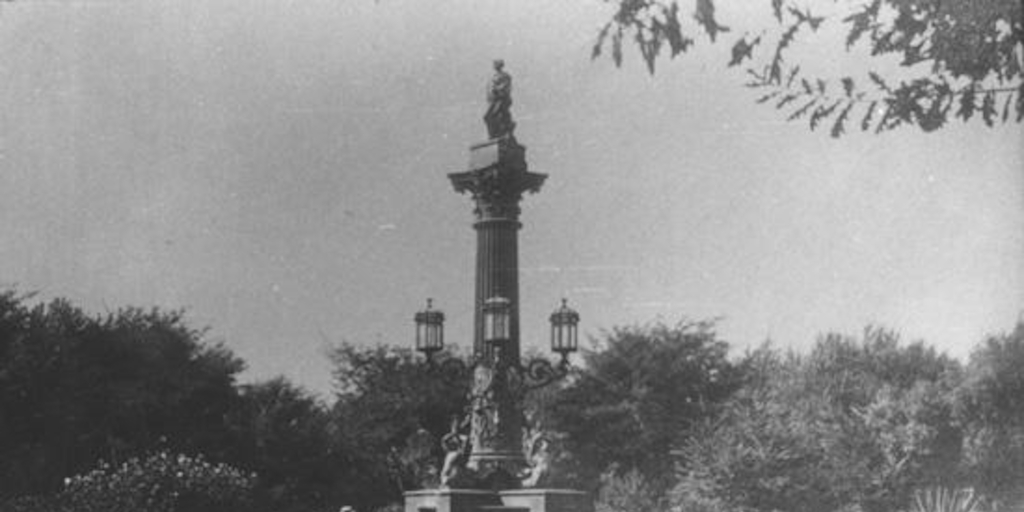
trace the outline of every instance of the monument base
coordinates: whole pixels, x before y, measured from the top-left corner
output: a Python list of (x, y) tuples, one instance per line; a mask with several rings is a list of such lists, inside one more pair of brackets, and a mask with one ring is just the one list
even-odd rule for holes
[(502, 504), (499, 496), (494, 492), (483, 490), (455, 489), (432, 489), (411, 491), (405, 493), (405, 501), (404, 512), (472, 512), (479, 511), (482, 507), (500, 505)]
[(499, 495), (504, 506), (536, 512), (594, 512), (593, 502), (587, 493), (581, 491), (565, 489), (530, 488), (513, 490), (500, 491)]
[(501, 491), (474, 490), (468, 489), (443, 489), (421, 490), (406, 492), (404, 512), (593, 512), (593, 502), (585, 492), (561, 489), (532, 488)]

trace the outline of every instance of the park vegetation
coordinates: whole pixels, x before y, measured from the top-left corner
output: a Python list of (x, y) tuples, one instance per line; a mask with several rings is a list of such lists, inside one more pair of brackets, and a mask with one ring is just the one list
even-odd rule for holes
[[(591, 57), (609, 56), (618, 67), (624, 60), (624, 48), (634, 45), (651, 75), (659, 62), (684, 56), (696, 45), (728, 40), (732, 51), (726, 65), (746, 68), (747, 86), (762, 91), (757, 101), (779, 109), (789, 121), (806, 122), (811, 129), (829, 126), (832, 137), (840, 137), (852, 128), (879, 133), (902, 127), (916, 127), (928, 133), (946, 126), (950, 120), (982, 122), (987, 126), (1024, 120), (1024, 4), (1018, 0), (945, 1), (941, 0), (821, 0), (813, 2), (790, 0), (729, 1), (723, 0), (607, 0), (615, 8), (597, 35)], [(857, 66), (815, 68), (800, 50), (817, 46), (828, 54), (857, 56)], [(718, 7), (732, 8), (732, 19)], [(826, 34), (840, 34), (840, 41)]]
[[(623, 326), (601, 334), (582, 355), (569, 378), (526, 398), (531, 427), (551, 441), (554, 484), (591, 491), (600, 512), (988, 511), (1020, 501), (1024, 471), (1024, 324), (979, 342), (967, 363), (952, 359), (920, 341), (906, 343), (893, 331), (871, 326), (855, 336), (826, 333), (806, 352), (793, 352), (766, 343), (743, 353), (732, 352), (711, 321)], [(407, 348), (341, 344), (327, 354), (334, 366), (335, 393), (327, 402), (281, 377), (247, 384), (237, 382), (244, 362), (185, 321), (183, 313), (129, 308), (93, 316), (63, 300), (33, 305), (31, 296), (0, 292), (0, 511), (18, 511), (333, 511), (346, 504), (365, 511), (393, 508), (401, 501), (401, 492), (436, 483), (440, 452), (438, 442), (452, 417), (465, 409), (466, 381), (445, 382)]]

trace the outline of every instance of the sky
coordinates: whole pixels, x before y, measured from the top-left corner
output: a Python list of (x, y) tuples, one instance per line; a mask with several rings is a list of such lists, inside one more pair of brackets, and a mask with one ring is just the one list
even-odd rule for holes
[[(565, 296), (580, 315), (584, 338), (599, 338), (614, 326), (720, 318), (716, 331), (739, 352), (769, 339), (777, 346), (805, 350), (825, 331), (857, 335), (867, 325), (882, 325), (962, 359), (986, 336), (1011, 330), (1024, 311), (1024, 133), (1021, 124), (954, 123), (932, 134), (909, 128), (881, 135), (854, 133), (837, 141), (756, 102), (741, 70), (727, 68), (729, 44), (706, 45), (647, 74), (631, 47), (621, 69), (589, 52), (610, 6), (595, 0), (454, 0), (443, 4), (410, 0), (163, 0), (139, 1), (17, 1), (0, 9), (0, 286), (37, 293), (35, 301), (64, 296), (97, 315), (126, 306), (185, 308), (189, 322), (246, 360), (245, 382), (283, 375), (328, 398), (332, 387), (326, 351), (337, 343), (412, 345), (413, 315), (429, 296), (447, 314), (446, 341), (465, 348), (471, 345), (474, 255), (471, 200), (454, 192), (445, 174), (466, 169), (469, 145), (487, 138), (481, 118), (491, 59), (503, 57), (514, 82), (512, 113), (532, 171), (550, 175), (541, 193), (524, 198), (519, 246), (522, 343), (528, 349), (546, 347), (549, 315)], [(806, 69), (833, 75), (881, 64), (847, 53), (827, 25), (822, 36), (794, 49)], [(722, 11), (723, 19), (762, 24), (770, 15), (766, 1)]]

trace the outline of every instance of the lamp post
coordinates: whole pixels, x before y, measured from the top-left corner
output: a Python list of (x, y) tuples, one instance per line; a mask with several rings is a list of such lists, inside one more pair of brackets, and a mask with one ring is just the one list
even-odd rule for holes
[[(491, 353), (494, 365), (501, 361), (513, 382), (512, 388), (518, 397), (524, 393), (550, 384), (567, 376), (569, 368), (568, 356), (578, 349), (577, 326), (580, 314), (567, 306), (567, 300), (562, 298), (562, 306), (551, 314), (551, 351), (560, 355), (559, 363), (553, 364), (545, 358), (515, 359), (503, 354), (502, 348), (507, 355), (510, 302), (503, 298), (493, 298), (484, 308), (485, 339), (493, 349)], [(444, 312), (433, 309), (432, 299), (428, 299), (426, 309), (416, 313), (414, 319), (416, 326), (416, 350), (423, 353), (428, 363), (447, 383), (456, 386), (480, 364), (480, 357), (471, 357), (469, 365), (457, 358), (447, 358), (437, 363), (433, 356), (444, 349), (443, 334)]]
[(473, 201), (474, 227), (476, 234), (476, 266), (472, 357), (466, 362), (459, 358), (434, 358), (444, 347), (444, 314), (427, 301), (427, 308), (415, 314), (417, 350), (424, 353), (430, 369), (450, 383), (463, 383), (471, 376), (466, 417), (452, 423), (452, 430), (444, 438), (447, 452), (440, 473), (440, 488), (405, 492), (405, 512), (590, 512), (594, 506), (585, 492), (546, 487), (547, 466), (544, 447), (531, 452), (532, 465), (524, 457), (524, 423), (523, 398), (527, 392), (563, 379), (570, 373), (569, 355), (577, 349), (577, 327), (580, 316), (564, 301), (551, 315), (551, 350), (561, 357), (555, 364), (543, 357), (520, 358), (518, 259), (519, 204), (525, 192), (538, 193), (547, 176), (528, 171), (524, 148), (513, 136), (515, 125), (509, 112), (511, 77), (503, 71), (503, 62), (496, 60), (488, 94), (489, 105), (484, 118), (490, 140), (470, 147), (468, 170), (447, 175), (457, 193), (469, 193)]
[(577, 335), (578, 313), (567, 306), (566, 299), (551, 315), (551, 350), (561, 357), (556, 365), (541, 357), (525, 359), (516, 356), (517, 352), (511, 333), (512, 302), (502, 297), (491, 297), (481, 307), (484, 343), (491, 349), (472, 356), (469, 366), (457, 358), (448, 358), (438, 363), (432, 357), (443, 349), (443, 312), (433, 309), (432, 300), (428, 299), (426, 309), (415, 314), (416, 349), (424, 354), (427, 361), (445, 381), (453, 385), (463, 382), (467, 374), (471, 374), (469, 426), (470, 453), (467, 465), (475, 474), (477, 486), (494, 489), (513, 489), (519, 487), (519, 477), (530, 473), (521, 444), (523, 425), (522, 399), (528, 391), (549, 385), (566, 377), (569, 371), (568, 355), (577, 350)]
[[(564, 303), (551, 316), (551, 349), (561, 357), (559, 363), (553, 364), (541, 357), (522, 362), (520, 352), (518, 264), (518, 241), (520, 202), (525, 192), (538, 193), (547, 176), (529, 171), (525, 157), (526, 148), (518, 143), (513, 134), (515, 125), (509, 112), (511, 79), (502, 69), (504, 64), (497, 60), (488, 98), (490, 105), (485, 118), (491, 138), (485, 142), (470, 146), (469, 170), (448, 174), (456, 193), (470, 193), (474, 204), (474, 228), (476, 232), (476, 264), (473, 354), (469, 367), (448, 358), (438, 366), (451, 381), (472, 372), (468, 420), (470, 449), (466, 467), (476, 475), (481, 486), (492, 489), (518, 488), (521, 476), (528, 470), (522, 447), (523, 421), (522, 396), (526, 391), (551, 383), (568, 375), (568, 355), (576, 350), (578, 314)], [(432, 356), (443, 348), (443, 314), (428, 301), (427, 309), (416, 314), (416, 347), (434, 365)]]

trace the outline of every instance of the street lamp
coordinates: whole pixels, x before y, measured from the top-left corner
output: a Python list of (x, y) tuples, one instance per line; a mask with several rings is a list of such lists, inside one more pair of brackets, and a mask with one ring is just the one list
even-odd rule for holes
[(574, 310), (567, 306), (567, 300), (563, 297), (561, 307), (554, 311), (550, 317), (551, 329), (551, 350), (561, 355), (561, 364), (567, 364), (567, 358), (569, 354), (576, 351), (578, 346), (577, 333), (577, 325), (579, 321), (579, 314)]
[(511, 328), (512, 306), (511, 301), (503, 297), (492, 297), (484, 302), (482, 310), (483, 314), (484, 326), (483, 338), (486, 344), (493, 346), (498, 346), (506, 344), (511, 338)]
[[(489, 140), (470, 146), (468, 169), (447, 174), (455, 191), (471, 195), (473, 203), (473, 228), (476, 233), (476, 272), (473, 308), (472, 355), (466, 358), (433, 356), (443, 350), (443, 314), (430, 306), (416, 314), (416, 350), (425, 353), (429, 370), (449, 384), (467, 388), (468, 405), (462, 418), (454, 422), (447, 438), (454, 441), (439, 475), (441, 490), (407, 492), (405, 510), (433, 510), (437, 512), (469, 512), (490, 507), (537, 512), (577, 511), (590, 512), (594, 509), (584, 492), (540, 488), (522, 489), (523, 485), (536, 486), (544, 480), (547, 464), (537, 460), (527, 461), (523, 449), (525, 394), (570, 376), (569, 355), (576, 350), (579, 315), (565, 303), (551, 315), (551, 350), (561, 356), (558, 363), (543, 357), (520, 357), (519, 314), (522, 310), (519, 291), (518, 232), (522, 227), (520, 203), (526, 193), (538, 193), (548, 175), (529, 171), (526, 159), (526, 149), (513, 135), (515, 125), (509, 112), (511, 79), (497, 63), (488, 94), (487, 124)], [(531, 457), (537, 456), (532, 446)]]
[[(562, 305), (550, 315), (551, 331), (551, 351), (560, 355), (560, 360), (554, 364), (544, 357), (531, 357), (518, 360), (507, 351), (512, 336), (510, 327), (513, 310), (513, 302), (503, 297), (492, 297), (482, 304), (482, 309), (484, 327), (483, 338), (487, 344), (497, 349), (492, 364), (498, 364), (509, 380), (511, 393), (519, 399), (528, 391), (541, 388), (567, 377), (570, 369), (568, 356), (578, 350), (578, 330), (579, 314), (567, 305), (567, 300), (563, 298)], [(444, 349), (443, 336), (444, 312), (432, 309), (432, 299), (427, 299), (427, 309), (416, 313), (416, 350), (424, 354), (433, 372), (438, 373), (447, 384), (454, 386), (464, 385), (466, 377), (480, 364), (488, 364), (475, 355), (466, 363), (460, 358), (445, 358), (437, 363), (432, 356)]]
[(416, 350), (424, 353), (428, 360), (431, 360), (433, 354), (443, 349), (444, 345), (443, 333), (444, 313), (441, 311), (432, 309), (432, 299), (428, 298), (426, 309), (416, 313), (414, 318), (416, 326), (415, 346)]

